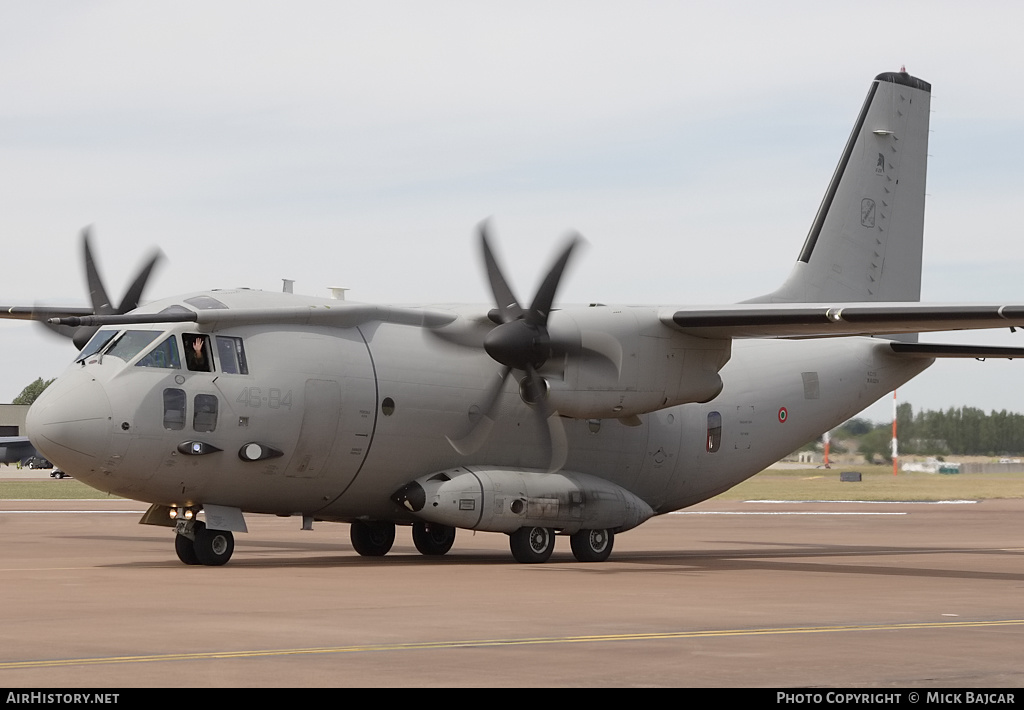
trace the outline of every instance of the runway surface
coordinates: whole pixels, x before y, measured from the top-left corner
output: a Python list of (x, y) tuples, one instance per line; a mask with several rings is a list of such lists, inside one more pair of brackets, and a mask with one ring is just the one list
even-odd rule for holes
[(128, 501), (0, 501), (0, 687), (441, 686), (669, 686), (1020, 687), (1024, 682), (1020, 651), (1024, 646), (1024, 500), (950, 504), (705, 503), (684, 514), (663, 516), (618, 537), (612, 559), (600, 565), (575, 562), (563, 537), (547, 565), (521, 565), (512, 561), (505, 535), (460, 532), (452, 553), (438, 560), (417, 555), (407, 529), (399, 528), (395, 549), (385, 558), (360, 558), (349, 547), (347, 526), (318, 523), (313, 531), (299, 531), (300, 519), (248, 516), (250, 533), (237, 535), (235, 555), (225, 568), (188, 567), (177, 562), (171, 530), (136, 524), (145, 505)]

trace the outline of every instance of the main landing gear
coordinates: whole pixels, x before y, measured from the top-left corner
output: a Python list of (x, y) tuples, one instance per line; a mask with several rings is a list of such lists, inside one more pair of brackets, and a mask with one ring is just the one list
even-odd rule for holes
[[(550, 558), (554, 550), (555, 536), (554, 530), (542, 527), (523, 527), (510, 535), (510, 548), (514, 558), (521, 563), (544, 563)], [(603, 562), (610, 556), (614, 542), (614, 531), (606, 529), (581, 530), (570, 536), (570, 544), (574, 557), (581, 562)]]
[[(554, 529), (543, 527), (524, 527), (509, 535), (510, 547), (514, 559), (520, 563), (535, 564), (549, 561), (554, 549), (556, 534)], [(386, 555), (394, 544), (396, 527), (394, 523), (379, 521), (354, 521), (350, 527), (350, 537), (354, 550), (362, 556), (379, 557)], [(603, 562), (610, 556), (614, 543), (614, 532), (610, 529), (584, 529), (570, 536), (570, 544), (574, 557), (581, 562)], [(441, 556), (449, 552), (455, 540), (456, 528), (435, 523), (417, 522), (412, 525), (412, 537), (417, 550), (425, 556)]]
[(233, 552), (234, 546), (233, 534), (229, 531), (221, 530), (209, 530), (202, 521), (193, 521), (190, 528), (182, 524), (175, 537), (175, 548), (178, 558), (187, 565), (196, 565), (219, 566), (224, 565), (230, 558)]
[[(395, 540), (395, 531), (396, 527), (394, 523), (377, 521), (354, 521), (350, 527), (350, 537), (354, 550), (362, 556), (377, 557), (386, 555), (392, 547)], [(417, 522), (412, 527), (413, 542), (420, 553), (427, 556), (442, 556), (452, 549), (455, 537), (455, 528), (438, 524)]]
[(350, 524), (350, 539), (353, 547), (357, 553), (363, 556), (378, 557), (386, 555), (392, 547), (395, 540), (395, 527), (394, 523), (375, 521), (369, 522), (355, 521)]
[(454, 543), (456, 531), (454, 527), (431, 523), (414, 523), (412, 527), (412, 535), (415, 546), (420, 553), (427, 556), (440, 556), (449, 552)]

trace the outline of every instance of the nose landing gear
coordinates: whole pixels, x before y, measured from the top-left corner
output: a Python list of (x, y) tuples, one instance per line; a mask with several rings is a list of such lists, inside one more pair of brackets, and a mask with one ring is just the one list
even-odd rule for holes
[(202, 521), (182, 521), (178, 523), (175, 541), (175, 549), (178, 557), (185, 565), (198, 565), (217, 566), (224, 565), (230, 558), (233, 552), (234, 546), (233, 534), (229, 531), (223, 530), (209, 530)]

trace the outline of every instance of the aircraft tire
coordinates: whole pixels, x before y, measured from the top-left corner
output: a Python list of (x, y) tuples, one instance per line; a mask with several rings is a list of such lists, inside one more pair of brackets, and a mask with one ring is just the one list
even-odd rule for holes
[(537, 527), (523, 527), (510, 535), (510, 548), (515, 560), (521, 563), (533, 564), (546, 562), (551, 556), (554, 550), (555, 538), (554, 532), (551, 528)]
[(447, 526), (434, 523), (413, 523), (412, 535), (415, 546), (420, 553), (427, 556), (440, 556), (449, 552), (454, 543), (456, 531), (454, 527)]
[(208, 530), (203, 522), (197, 522), (194, 527), (195, 537), (193, 547), (199, 563), (208, 566), (218, 566), (226, 564), (232, 555), (234, 546), (233, 535), (230, 531), (220, 530)]
[(392, 547), (395, 539), (395, 527), (394, 523), (376, 521), (372, 522), (355, 521), (350, 524), (350, 538), (352, 546), (359, 555), (364, 556), (378, 557), (386, 555)]
[(196, 565), (200, 564), (195, 549), (193, 541), (184, 535), (175, 534), (175, 550), (180, 561), (187, 565)]
[(614, 542), (614, 532), (607, 529), (588, 530), (584, 529), (570, 536), (570, 544), (574, 557), (581, 562), (603, 562), (610, 556)]

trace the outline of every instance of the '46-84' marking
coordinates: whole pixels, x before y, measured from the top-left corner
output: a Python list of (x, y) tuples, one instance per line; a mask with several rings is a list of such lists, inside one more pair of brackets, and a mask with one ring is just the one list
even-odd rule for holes
[(282, 396), (282, 391), (278, 388), (268, 388), (265, 395), (262, 388), (256, 387), (247, 387), (242, 389), (239, 395), (236, 399), (236, 403), (252, 408), (259, 408), (263, 406), (273, 409), (281, 408), (292, 409), (292, 391), (288, 390)]

